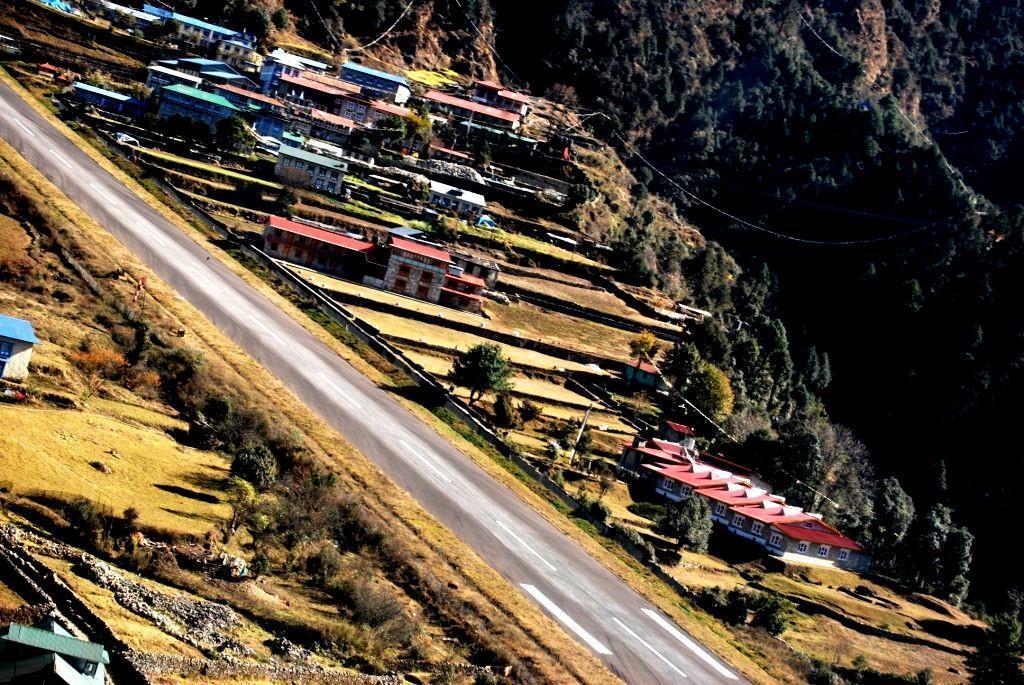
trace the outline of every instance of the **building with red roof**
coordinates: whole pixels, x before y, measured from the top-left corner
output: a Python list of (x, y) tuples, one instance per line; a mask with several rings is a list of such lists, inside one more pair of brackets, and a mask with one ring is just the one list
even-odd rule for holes
[(464, 272), (463, 268), (455, 265), (449, 253), (441, 247), (420, 241), (405, 238), (392, 234), (389, 243), (391, 251), (383, 283), (386, 289), (428, 301), (468, 311), (479, 312), (484, 298), (483, 294), (486, 284), (483, 278)]
[(491, 80), (476, 80), (474, 86), (473, 99), (484, 104), (490, 105), (507, 111), (516, 113), (525, 118), (528, 114), (532, 100), (530, 96), (507, 89), (498, 82)]
[[(857, 543), (822, 520), (821, 516), (787, 504), (785, 498), (771, 493), (767, 487), (756, 486), (750, 473), (742, 473), (720, 466), (729, 462), (701, 454), (693, 447), (692, 437), (680, 442), (636, 437), (624, 446), (619, 465), (620, 472), (627, 476), (649, 481), (655, 494), (674, 502), (696, 496), (704, 498), (710, 506), (712, 519), (719, 529), (759, 544), (770, 554), (787, 562), (836, 567), (863, 573), (870, 567), (870, 554)], [(683, 424), (671, 424), (671, 431), (684, 433), (693, 431)]]
[(270, 215), (263, 233), (265, 252), (274, 257), (330, 274), (360, 278), (377, 247), (371, 242), (317, 226), (298, 222), (278, 216)]
[(462, 98), (435, 90), (428, 90), (421, 98), (434, 110), (445, 112), (452, 116), (488, 126), (515, 130), (521, 125), (522, 114), (505, 110), (494, 106)]
[(667, 390), (670, 386), (656, 365), (648, 361), (637, 358), (623, 364), (622, 376), (627, 385), (651, 389), (656, 391), (661, 390)]

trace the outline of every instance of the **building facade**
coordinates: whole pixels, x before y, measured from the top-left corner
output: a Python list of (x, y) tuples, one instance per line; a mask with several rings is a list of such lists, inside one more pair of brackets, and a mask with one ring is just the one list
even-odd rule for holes
[(436, 207), (449, 210), (461, 215), (476, 217), (486, 209), (486, 201), (483, 195), (473, 192), (460, 189), (431, 179), (429, 190), (429, 203)]
[(159, 94), (159, 102), (157, 114), (160, 118), (168, 118), (175, 115), (179, 115), (192, 120), (206, 124), (213, 131), (216, 127), (217, 122), (240, 112), (239, 108), (233, 104), (222, 95), (206, 92), (193, 87), (179, 84), (162, 88)]
[(411, 93), (407, 79), (404, 77), (368, 67), (352, 62), (346, 62), (342, 68), (342, 78), (347, 81), (358, 85), (375, 96), (384, 98), (395, 104), (403, 104), (408, 101)]
[(27, 377), (34, 345), (40, 342), (36, 336), (30, 322), (18, 318), (0, 315), (0, 378), (18, 383)]
[(155, 91), (163, 87), (181, 84), (190, 86), (198, 89), (202, 83), (202, 77), (187, 73), (159, 64), (152, 64), (147, 69), (147, 79), (146, 83), (147, 87)]
[(366, 271), (368, 262), (376, 247), (373, 243), (346, 235), (272, 215), (268, 219), (267, 225), (263, 232), (264, 250), (271, 256), (330, 274), (357, 279)]
[(109, 655), (102, 645), (75, 638), (51, 617), (47, 617), (35, 626), (30, 626), (14, 623), (0, 629), (0, 683), (64, 683), (68, 685), (102, 685), (105, 681), (105, 671), (110, 662)]
[(340, 194), (344, 186), (343, 178), (348, 164), (342, 160), (302, 149), (282, 144), (278, 150), (278, 160), (275, 166), (275, 175), (287, 184), (324, 191), (331, 194)]

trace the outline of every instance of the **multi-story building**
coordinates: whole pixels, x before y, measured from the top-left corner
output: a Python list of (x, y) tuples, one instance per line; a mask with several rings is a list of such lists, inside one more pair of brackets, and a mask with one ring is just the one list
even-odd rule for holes
[(256, 44), (253, 36), (159, 7), (148, 4), (143, 4), (143, 12), (159, 17), (165, 21), (175, 21), (178, 27), (178, 39), (185, 43), (197, 46), (206, 46), (215, 44), (222, 40), (234, 40), (252, 45)]
[(374, 97), (383, 98), (395, 104), (402, 104), (408, 101), (411, 94), (407, 78), (369, 67), (353, 62), (346, 62), (342, 68), (342, 78), (346, 81), (362, 86), (364, 91), (371, 93)]
[(189, 86), (179, 84), (161, 88), (159, 92), (159, 102), (156, 114), (161, 118), (168, 118), (175, 115), (179, 115), (205, 124), (213, 130), (221, 119), (240, 113), (240, 109), (222, 95), (208, 92)]
[(359, 278), (366, 270), (367, 264), (378, 247), (371, 242), (322, 228), (271, 215), (263, 232), (264, 250), (271, 256), (327, 273), (352, 278)]
[(454, 265), (448, 252), (438, 246), (390, 234), (390, 255), (383, 283), (384, 288), (420, 299), (468, 311), (479, 312), (483, 299), (484, 281), (479, 277), (466, 273), (459, 267)]
[(344, 186), (343, 178), (348, 164), (337, 158), (282, 144), (278, 150), (278, 160), (275, 166), (275, 175), (285, 183), (311, 189), (321, 190), (331, 194), (339, 194)]
[(278, 48), (265, 57), (260, 73), (260, 80), (264, 94), (276, 94), (279, 84), (279, 80), (282, 75), (299, 76), (307, 73), (324, 74), (328, 68), (327, 64), (285, 51), (285, 50)]
[(454, 117), (476, 124), (503, 129), (515, 130), (519, 128), (522, 118), (521, 114), (471, 100), (462, 98), (435, 90), (428, 90), (421, 98), (432, 110), (442, 112)]
[(202, 85), (203, 79), (199, 76), (178, 70), (159, 64), (152, 64), (147, 69), (147, 79), (146, 83), (147, 87), (155, 91), (162, 87), (180, 84), (198, 88)]
[(510, 90), (495, 81), (487, 80), (479, 80), (474, 83), (473, 99), (484, 104), (490, 105), (516, 114), (525, 119), (530, 110), (531, 98), (527, 95)]
[[(822, 520), (821, 516), (787, 504), (784, 498), (757, 484), (752, 473), (738, 473), (722, 464), (720, 458), (700, 455), (694, 447), (692, 435), (685, 435), (683, 443), (654, 439), (638, 439), (624, 448), (619, 465), (622, 473), (650, 482), (655, 493), (669, 501), (679, 501), (692, 497), (702, 497), (709, 503), (712, 519), (722, 530), (760, 545), (771, 555), (789, 562), (841, 568), (858, 572), (867, 571), (870, 565), (870, 555), (857, 543)], [(677, 434), (693, 433), (689, 427), (671, 423), (670, 430)]]
[(216, 55), (217, 59), (247, 73), (259, 73), (262, 67), (264, 59), (253, 43), (231, 39), (225, 39), (217, 43)]

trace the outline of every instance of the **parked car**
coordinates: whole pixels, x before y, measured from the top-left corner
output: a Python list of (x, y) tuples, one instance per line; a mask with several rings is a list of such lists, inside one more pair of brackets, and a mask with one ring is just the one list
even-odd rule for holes
[(140, 145), (139, 141), (135, 138), (123, 132), (119, 132), (115, 134), (115, 139), (118, 143), (126, 145), (133, 145), (138, 146)]

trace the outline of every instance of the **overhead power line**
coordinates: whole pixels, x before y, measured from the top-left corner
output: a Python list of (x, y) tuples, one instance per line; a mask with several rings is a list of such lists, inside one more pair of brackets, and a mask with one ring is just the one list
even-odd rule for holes
[(393, 23), (380, 35), (376, 38), (363, 46), (355, 49), (353, 52), (365, 51), (366, 50), (382, 40), (393, 31), (400, 21), (404, 18), (411, 8), (415, 1), (416, 0), (410, 0), (403, 10)]

